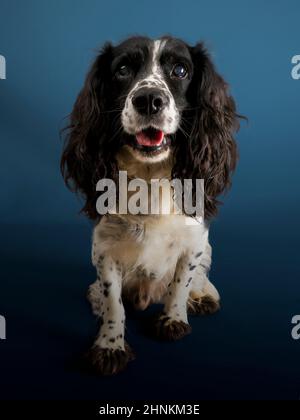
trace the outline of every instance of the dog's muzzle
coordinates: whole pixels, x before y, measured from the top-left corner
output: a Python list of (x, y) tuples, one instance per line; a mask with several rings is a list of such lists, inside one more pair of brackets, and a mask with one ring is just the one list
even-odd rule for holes
[(155, 150), (154, 149), (160, 150), (163, 145), (166, 146), (165, 134), (162, 130), (158, 128), (160, 125), (161, 119), (164, 118), (163, 113), (169, 102), (168, 97), (161, 90), (154, 88), (140, 88), (135, 93), (131, 100), (134, 109), (140, 117), (140, 120), (144, 122), (147, 128), (136, 133), (136, 146), (141, 149)]
[(136, 156), (144, 155), (143, 157), (147, 156), (152, 158), (163, 159), (167, 157), (170, 150), (171, 142), (171, 135), (176, 132), (178, 123), (178, 112), (173, 97), (166, 87), (154, 86), (146, 86), (147, 82), (144, 80), (128, 94), (122, 114), (122, 122), (124, 130), (126, 134), (125, 141), (129, 146), (137, 152)]

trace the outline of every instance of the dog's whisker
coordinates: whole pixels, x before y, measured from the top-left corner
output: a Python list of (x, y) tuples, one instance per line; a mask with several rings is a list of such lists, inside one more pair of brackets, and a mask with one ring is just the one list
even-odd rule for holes
[(100, 115), (103, 114), (116, 113), (120, 113), (122, 112), (122, 108), (118, 108), (120, 109), (115, 109), (106, 111), (102, 111), (101, 110)]
[(187, 132), (179, 125), (178, 128), (187, 139), (189, 136)]

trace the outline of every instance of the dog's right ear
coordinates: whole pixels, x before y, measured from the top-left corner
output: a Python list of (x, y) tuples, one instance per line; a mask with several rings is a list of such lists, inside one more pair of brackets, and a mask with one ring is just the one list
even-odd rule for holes
[(106, 44), (103, 49), (94, 62), (86, 78), (84, 86), (80, 92), (74, 105), (73, 110), (70, 116), (70, 123), (66, 130), (67, 134), (63, 153), (61, 161), (61, 169), (65, 182), (71, 190), (81, 193), (85, 199), (85, 204), (82, 210), (89, 218), (96, 219), (98, 216), (95, 203), (96, 197), (96, 185), (99, 179), (106, 176), (110, 171), (110, 159), (105, 154), (105, 140), (109, 123), (107, 109), (109, 96), (107, 90), (110, 85), (110, 67), (112, 52), (112, 48), (111, 44)]
[(177, 152), (178, 157), (176, 166), (174, 170), (174, 177), (193, 179), (204, 179), (205, 193), (205, 216), (207, 220), (216, 215), (219, 202), (217, 198), (231, 186), (231, 177), (236, 165), (238, 157), (237, 147), (234, 136), (239, 127), (239, 116), (236, 112), (235, 102), (229, 92), (229, 88), (226, 82), (216, 70), (210, 56), (201, 42), (194, 47), (190, 47), (194, 68), (193, 76), (188, 93), (191, 109), (186, 114), (186, 118), (190, 123), (189, 141), (184, 141), (181, 147)]

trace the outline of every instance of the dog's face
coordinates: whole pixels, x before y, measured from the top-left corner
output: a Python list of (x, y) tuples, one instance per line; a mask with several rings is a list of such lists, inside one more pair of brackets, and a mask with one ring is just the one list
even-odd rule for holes
[(121, 114), (122, 127), (125, 133), (125, 141), (136, 158), (143, 161), (154, 162), (165, 159), (169, 155), (172, 137), (179, 129), (183, 110), (188, 106), (186, 94), (193, 75), (193, 63), (189, 49), (185, 43), (179, 40), (165, 38), (157, 40), (150, 40), (146, 38), (133, 38), (113, 49), (113, 59), (111, 65), (112, 83), (114, 87), (113, 91), (115, 95), (114, 101), (117, 109), (122, 109)]
[(153, 40), (143, 37), (134, 37), (116, 46), (107, 43), (94, 62), (86, 78), (84, 86), (78, 96), (72, 112), (66, 144), (62, 159), (61, 166), (65, 180), (82, 193), (87, 201), (83, 209), (92, 220), (98, 218), (95, 204), (97, 200), (96, 185), (101, 178), (118, 179), (118, 166), (117, 157), (121, 149), (126, 148), (135, 159), (146, 164), (162, 162), (172, 153), (172, 169), (171, 177), (179, 179), (204, 179), (205, 193), (205, 214), (207, 218), (216, 214), (219, 195), (230, 186), (231, 175), (237, 160), (237, 153), (233, 133), (238, 127), (238, 119), (233, 98), (229, 95), (227, 84), (216, 71), (210, 57), (201, 42), (193, 47), (180, 40), (170, 37)]

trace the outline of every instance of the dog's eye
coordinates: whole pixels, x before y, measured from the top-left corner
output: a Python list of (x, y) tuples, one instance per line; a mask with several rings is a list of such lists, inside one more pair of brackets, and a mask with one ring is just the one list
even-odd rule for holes
[(130, 75), (131, 71), (128, 65), (122, 64), (124, 65), (122, 65), (117, 69), (116, 74), (117, 76), (122, 77), (128, 77)]
[(171, 72), (171, 77), (175, 78), (182, 79), (186, 78), (188, 74), (188, 71), (185, 65), (180, 63), (174, 66)]

